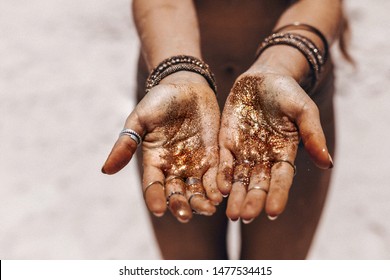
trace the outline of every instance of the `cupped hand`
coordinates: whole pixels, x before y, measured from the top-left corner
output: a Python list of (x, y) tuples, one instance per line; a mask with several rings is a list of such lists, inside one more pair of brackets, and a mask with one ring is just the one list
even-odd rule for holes
[[(143, 157), (143, 187), (145, 201), (149, 210), (157, 216), (162, 216), (168, 207), (174, 216), (181, 222), (186, 222), (190, 220), (193, 212), (205, 215), (212, 215), (216, 210), (215, 206), (222, 201), (222, 196), (217, 187), (216, 180), (219, 156), (217, 139), (219, 127), (220, 113), (215, 95), (203, 78), (194, 73), (178, 72), (166, 78), (157, 86), (147, 93), (127, 119), (125, 128), (133, 129), (143, 137), (142, 147)], [(103, 167), (102, 171), (107, 174), (114, 174), (123, 168), (131, 159), (137, 148), (136, 142), (129, 137), (125, 135), (119, 137)]]
[(269, 217), (276, 217), (284, 211), (287, 202), (289, 190), (296, 172), (294, 162), (301, 137), (305, 147), (317, 166), (321, 168), (328, 168), (333, 164), (327, 149), (324, 134), (321, 127), (318, 108), (312, 100), (293, 78), (275, 74), (247, 73), (238, 78), (229, 95), (223, 111), (219, 137), (220, 153), (220, 161), (218, 175), (218, 186), (221, 192), (226, 195), (230, 193), (226, 212), (228, 217), (234, 221), (241, 217), (245, 222), (249, 222), (260, 214), (264, 208)]

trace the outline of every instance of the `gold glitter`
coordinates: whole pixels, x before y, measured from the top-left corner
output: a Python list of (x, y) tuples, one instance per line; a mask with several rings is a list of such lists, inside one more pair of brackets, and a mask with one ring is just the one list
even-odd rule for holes
[(164, 121), (166, 125), (164, 129), (164, 133), (167, 140), (162, 147), (167, 151), (163, 156), (165, 164), (164, 168), (165, 174), (175, 175), (184, 178), (197, 175), (204, 166), (204, 162), (201, 161), (205, 158), (206, 152), (205, 146), (201, 136), (203, 133), (201, 125), (199, 121), (200, 117), (195, 92), (192, 98), (183, 102), (179, 102), (175, 99), (172, 99), (169, 105), (169, 111), (167, 117)]
[(234, 181), (232, 182), (240, 182), (246, 186), (250, 185), (249, 184), (250, 178), (250, 173), (253, 166), (253, 163), (251, 163), (246, 161), (242, 163), (235, 166), (234, 173)]
[(224, 176), (224, 179), (228, 182), (232, 182), (233, 180), (233, 169), (230, 167), (225, 167), (222, 172), (223, 172)]
[[(261, 78), (253, 76), (247, 76), (240, 79), (234, 86), (228, 100), (228, 104), (234, 108), (234, 114), (238, 122), (235, 128), (238, 130), (238, 136), (235, 140), (234, 146), (236, 155), (235, 164), (236, 167), (241, 166), (246, 162), (250, 162), (254, 165), (261, 164), (267, 168), (271, 168), (273, 163), (296, 148), (298, 144), (298, 131), (296, 125), (281, 113), (278, 103), (273, 96), (264, 97), (267, 93), (265, 89)], [(235, 177), (245, 176), (249, 178), (250, 174), (235, 174)]]
[(187, 189), (192, 193), (200, 193), (204, 192), (204, 190), (201, 184), (191, 184), (193, 185), (189, 185)]

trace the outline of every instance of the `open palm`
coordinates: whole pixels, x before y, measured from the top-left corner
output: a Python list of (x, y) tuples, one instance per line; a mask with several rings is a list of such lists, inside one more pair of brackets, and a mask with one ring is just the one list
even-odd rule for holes
[(319, 118), (318, 110), (314, 103), (292, 78), (271, 74), (244, 74), (236, 82), (227, 100), (223, 113), (219, 138), (220, 146), (220, 165), (218, 179), (218, 184), (222, 193), (226, 194), (230, 193), (227, 210), (227, 214), (233, 221), (241, 217), (247, 221), (257, 217), (265, 206), (268, 215), (277, 216), (283, 211), (286, 205), (295, 170), (294, 162), (298, 147), (299, 140), (301, 136), (305, 146), (315, 162), (321, 167), (327, 168), (329, 164), (329, 158)]
[[(171, 84), (159, 85), (153, 88), (139, 103), (126, 121), (125, 128), (130, 128), (145, 136), (142, 145), (144, 174), (143, 175), (143, 186), (146, 204), (151, 212), (158, 216), (162, 215), (168, 206), (172, 213), (180, 222), (186, 222), (190, 220), (193, 212), (206, 215), (212, 215), (215, 211), (215, 205), (221, 201), (222, 197), (216, 185), (216, 177), (218, 166), (218, 148), (217, 137), (219, 126), (220, 113), (214, 93), (207, 85), (197, 83), (187, 84)], [(104, 172), (110, 174), (116, 173), (129, 162), (137, 147), (135, 143), (130, 137), (122, 136), (114, 146), (104, 166)]]

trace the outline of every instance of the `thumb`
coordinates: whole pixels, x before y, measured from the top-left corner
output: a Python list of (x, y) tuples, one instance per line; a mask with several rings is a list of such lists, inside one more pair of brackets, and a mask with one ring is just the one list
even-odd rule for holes
[(304, 144), (305, 148), (316, 165), (320, 168), (324, 169), (328, 169), (333, 167), (333, 161), (330, 155), (327, 147), (326, 142), (325, 136), (321, 124), (319, 111), (317, 107), (314, 102), (310, 100), (308, 103), (306, 103), (296, 120), (302, 140)]
[[(137, 137), (131, 136), (128, 134), (122, 134), (122, 132), (119, 136), (103, 166), (101, 171), (105, 174), (115, 174), (127, 165), (130, 161), (136, 151), (138, 145), (137, 141)], [(127, 119), (125, 124), (124, 129), (129, 129), (133, 131), (142, 137), (144, 133), (143, 127), (141, 125), (137, 116), (133, 111)]]

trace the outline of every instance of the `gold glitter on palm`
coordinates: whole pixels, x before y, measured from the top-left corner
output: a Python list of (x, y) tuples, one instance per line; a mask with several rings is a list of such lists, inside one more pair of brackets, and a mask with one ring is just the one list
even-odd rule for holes
[(258, 77), (245, 76), (236, 83), (228, 100), (229, 105), (234, 108), (235, 119), (231, 125), (235, 126), (237, 133), (233, 142), (233, 151), (235, 155), (236, 165), (242, 164), (248, 162), (253, 166), (257, 164), (265, 165), (270, 167), (276, 161), (283, 159), (284, 155), (290, 154), (292, 150), (296, 150), (299, 141), (298, 132), (296, 125), (280, 112), (277, 101), (273, 101), (272, 97), (263, 98), (267, 93), (264, 88), (262, 79)]
[(165, 121), (164, 133), (167, 140), (163, 145), (163, 147), (166, 151), (163, 156), (165, 164), (164, 168), (166, 173), (167, 173), (185, 178), (189, 176), (194, 176), (194, 174), (199, 174), (204, 167), (204, 161), (206, 157), (206, 152), (205, 145), (201, 136), (203, 133), (201, 126), (197, 120), (199, 120), (199, 108), (197, 108), (197, 101), (189, 99), (186, 104), (173, 102), (169, 105), (170, 110)]

